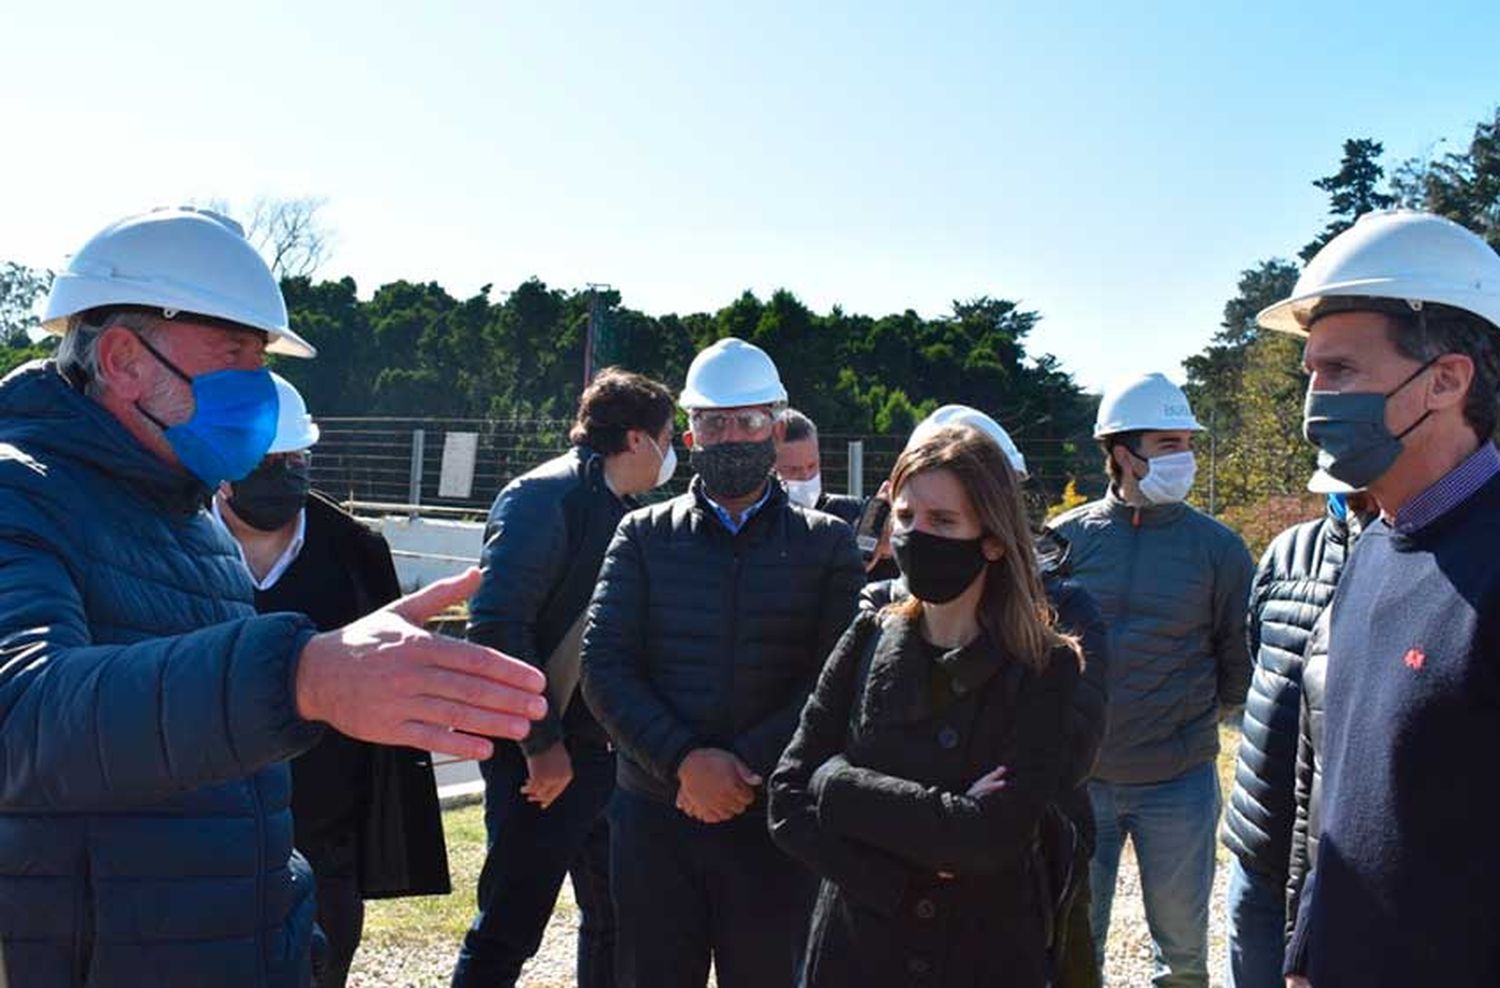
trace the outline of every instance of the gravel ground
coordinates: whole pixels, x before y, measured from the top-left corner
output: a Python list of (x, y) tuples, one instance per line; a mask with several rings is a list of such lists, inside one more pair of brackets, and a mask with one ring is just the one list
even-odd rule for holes
[[(447, 985), (457, 944), (451, 941), (422, 944), (363, 945), (360, 949), (350, 981), (351, 988), (435, 988)], [(1107, 953), (1106, 977), (1109, 988), (1135, 988), (1149, 985), (1152, 970), (1150, 944), (1141, 903), (1139, 883), (1132, 855), (1127, 851), (1121, 864), (1119, 886), (1115, 900), (1113, 926)], [(574, 985), (573, 962), (578, 915), (570, 888), (566, 886), (547, 931), (540, 952), (526, 968), (521, 984), (527, 988), (570, 988)], [(1210, 921), (1211, 986), (1222, 986), (1225, 947), (1224, 888), (1226, 869), (1222, 854), (1215, 882)]]

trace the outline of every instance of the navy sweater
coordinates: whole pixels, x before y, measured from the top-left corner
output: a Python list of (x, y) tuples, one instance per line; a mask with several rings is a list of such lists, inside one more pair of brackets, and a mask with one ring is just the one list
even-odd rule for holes
[(1353, 554), (1333, 604), (1326, 696), (1322, 840), (1287, 955), (1287, 971), (1306, 974), (1316, 988), (1335, 986), (1500, 985), (1500, 913), (1493, 901), (1500, 884), (1500, 844), (1493, 835), (1500, 814), (1500, 788), (1495, 785), (1493, 761), (1500, 749), (1500, 477), (1431, 524), (1409, 536), (1396, 533), (1383, 521), (1370, 526)]

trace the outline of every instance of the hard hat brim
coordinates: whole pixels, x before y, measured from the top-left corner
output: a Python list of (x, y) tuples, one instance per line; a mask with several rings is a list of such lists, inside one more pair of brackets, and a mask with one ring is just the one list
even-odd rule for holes
[(1494, 297), (1459, 285), (1440, 285), (1435, 288), (1431, 283), (1418, 284), (1407, 278), (1369, 278), (1348, 280), (1319, 286), (1314, 290), (1294, 294), (1263, 309), (1256, 315), (1256, 323), (1262, 328), (1303, 338), (1308, 338), (1307, 316), (1320, 299), (1335, 297), (1367, 297), (1445, 305), (1465, 310), (1500, 328), (1500, 310)]
[(727, 403), (723, 400), (715, 400), (693, 389), (685, 389), (678, 398), (678, 406), (685, 410), (716, 408), (745, 407), (760, 405), (773, 405), (786, 402), (788, 398), (785, 388), (779, 385), (754, 392), (734, 396), (735, 400), (731, 403)]

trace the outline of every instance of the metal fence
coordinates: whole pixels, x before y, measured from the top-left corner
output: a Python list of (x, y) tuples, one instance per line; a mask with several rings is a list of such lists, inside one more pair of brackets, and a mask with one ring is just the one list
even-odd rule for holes
[[(345, 502), (396, 509), (419, 507), (424, 513), (470, 515), (486, 511), (495, 494), (510, 480), (568, 449), (567, 432), (571, 422), (553, 420), (503, 421), (469, 419), (327, 418), (318, 420), (322, 433), (312, 459), (313, 486)], [(820, 435), (824, 489), (836, 493), (871, 494), (889, 474), (906, 438), (890, 435)], [(1065, 465), (1076, 460), (1076, 449), (1062, 441), (1026, 442), (1033, 488), (1055, 495), (1070, 479)], [(691, 475), (687, 449), (676, 439), (681, 466), (670, 483), (652, 494), (654, 499), (684, 492)], [(1100, 478), (1085, 476), (1078, 479), (1085, 490), (1097, 486)], [(465, 470), (466, 447), (472, 447), (472, 474)]]

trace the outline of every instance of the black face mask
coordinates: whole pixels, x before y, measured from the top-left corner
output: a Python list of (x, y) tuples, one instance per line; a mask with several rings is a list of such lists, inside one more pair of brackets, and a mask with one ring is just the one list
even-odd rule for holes
[(291, 521), (303, 507), (310, 490), (310, 465), (305, 461), (298, 462), (284, 459), (271, 459), (263, 462), (247, 476), (232, 484), (228, 502), (235, 515), (252, 527), (262, 531), (276, 531)]
[(690, 452), (690, 460), (693, 470), (702, 477), (707, 492), (716, 498), (740, 498), (753, 493), (768, 477), (776, 458), (774, 439), (768, 438), (763, 441), (725, 442), (710, 446), (693, 446)]
[(894, 533), (891, 538), (891, 548), (911, 594), (922, 601), (935, 604), (946, 603), (960, 596), (983, 570), (988, 562), (982, 551), (983, 536), (967, 540), (947, 538), (911, 529)]

